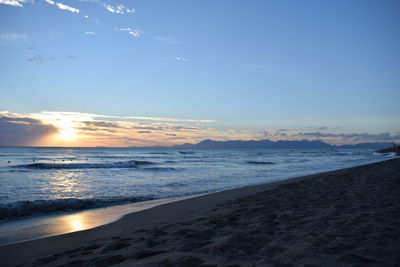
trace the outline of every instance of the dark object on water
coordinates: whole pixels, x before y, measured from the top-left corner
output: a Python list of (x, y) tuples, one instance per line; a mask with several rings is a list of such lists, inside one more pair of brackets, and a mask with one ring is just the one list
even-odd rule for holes
[(247, 161), (246, 163), (250, 164), (261, 165), (268, 165), (275, 164), (274, 162), (264, 161)]
[(10, 163), (10, 161), (7, 162)]
[(375, 152), (380, 153), (388, 153), (395, 152), (399, 152), (398, 149), (398, 147), (396, 146), (388, 148), (387, 148), (375, 151)]
[(195, 152), (191, 151), (179, 151), (180, 154), (195, 154)]

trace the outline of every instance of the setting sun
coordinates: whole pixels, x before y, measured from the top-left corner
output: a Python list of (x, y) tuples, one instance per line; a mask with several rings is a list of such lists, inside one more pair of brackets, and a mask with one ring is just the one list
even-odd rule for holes
[(76, 130), (72, 128), (67, 128), (65, 129), (60, 129), (58, 136), (63, 140), (70, 141), (76, 139), (77, 135)]

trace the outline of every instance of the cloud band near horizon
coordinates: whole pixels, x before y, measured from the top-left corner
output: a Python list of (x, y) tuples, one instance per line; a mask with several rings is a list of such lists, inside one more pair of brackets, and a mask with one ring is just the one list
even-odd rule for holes
[(47, 111), (25, 114), (0, 111), (0, 145), (5, 146), (85, 146), (89, 147), (102, 146), (118, 147), (139, 146), (168, 146), (186, 143), (196, 143), (206, 139), (211, 139), (220, 141), (227, 140), (260, 140), (264, 139), (277, 140), (320, 140), (332, 144), (350, 144), (368, 142), (400, 142), (400, 134), (393, 134), (388, 132), (376, 133), (335, 133), (329, 132), (327, 127), (318, 127), (318, 132), (306, 132), (293, 129), (289, 130), (283, 129), (256, 132), (249, 130), (241, 130), (229, 129), (221, 130), (215, 127), (216, 120), (205, 120), (170, 118), (138, 116), (120, 116), (73, 112), (63, 112)]

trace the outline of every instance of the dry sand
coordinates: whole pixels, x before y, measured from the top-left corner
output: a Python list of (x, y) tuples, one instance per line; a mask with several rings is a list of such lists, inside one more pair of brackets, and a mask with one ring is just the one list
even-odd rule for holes
[(283, 182), (246, 187), (203, 196), (164, 205), (128, 215), (114, 223), (89, 230), (0, 247), (0, 265), (53, 266), (205, 266), (363, 266), (367, 265), (388, 266), (399, 266), (400, 260), (400, 158), (378, 163), (331, 172), (291, 179)]

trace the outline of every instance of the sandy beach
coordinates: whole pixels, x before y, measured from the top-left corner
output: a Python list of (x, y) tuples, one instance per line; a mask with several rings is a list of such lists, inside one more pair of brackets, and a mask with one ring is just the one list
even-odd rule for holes
[(116, 222), (93, 229), (0, 247), (0, 266), (110, 266), (313, 266), (396, 266), (400, 261), (400, 158), (387, 161), (341, 170), (296, 178), (280, 182), (246, 187), (202, 196), (159, 206), (150, 209), (127, 215)]

